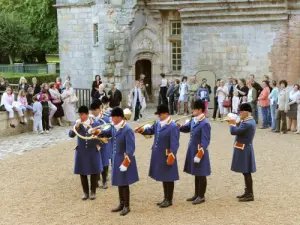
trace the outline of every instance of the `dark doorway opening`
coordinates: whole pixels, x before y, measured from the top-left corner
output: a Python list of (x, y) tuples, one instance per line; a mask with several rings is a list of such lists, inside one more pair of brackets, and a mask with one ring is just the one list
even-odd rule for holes
[(136, 62), (135, 69), (135, 78), (136, 80), (140, 80), (141, 79), (141, 75), (145, 75), (144, 79), (144, 84), (145, 84), (148, 95), (151, 96), (152, 94), (152, 64), (150, 60), (139, 60)]

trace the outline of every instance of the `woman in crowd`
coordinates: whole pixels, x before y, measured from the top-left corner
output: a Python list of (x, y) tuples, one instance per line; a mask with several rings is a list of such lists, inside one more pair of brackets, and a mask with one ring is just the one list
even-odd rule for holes
[(236, 91), (238, 88), (238, 80), (237, 79), (233, 79), (232, 82), (232, 86), (230, 88), (229, 93), (229, 97), (233, 98), (231, 97), (235, 96), (233, 95), (234, 91)]
[(269, 122), (269, 118), (270, 102), (269, 97), (268, 99), (270, 93), (269, 84), (270, 83), (266, 80), (264, 80), (262, 84), (263, 84), (263, 90), (260, 94), (258, 98), (259, 104), (260, 105), (262, 114), (263, 122), (261, 129), (265, 129), (268, 128)]
[(180, 81), (179, 79), (175, 79), (174, 94), (174, 113), (177, 114), (178, 114), (178, 102), (180, 94), (179, 90), (180, 88)]
[(205, 105), (205, 109), (204, 114), (207, 115), (209, 100), (210, 100), (209, 93), (209, 88), (208, 90), (207, 85), (204, 81), (200, 86), (196, 94), (196, 99), (202, 99), (200, 100), (204, 101)]
[(95, 95), (99, 90), (99, 85), (102, 84), (102, 83), (100, 75), (96, 75), (95, 77), (95, 81), (93, 81), (92, 86), (91, 96), (94, 101), (96, 99)]
[(18, 105), (14, 100), (14, 95), (11, 88), (9, 87), (8, 86), (1, 99), (1, 103), (0, 106), (4, 106), (5, 110), (9, 113), (9, 119), (10, 127), (15, 128), (15, 125), (13, 124), (14, 112), (15, 111), (17, 111), (20, 118), (20, 124), (24, 125), (25, 124), (24, 119), (24, 115), (21, 108)]
[(218, 97), (219, 112), (220, 110), (221, 118), (223, 118), (227, 113), (227, 109), (223, 107), (224, 100), (225, 100), (227, 96), (228, 98), (229, 93), (228, 88), (225, 84), (223, 80), (221, 80), (220, 83), (220, 88), (219, 86), (216, 92)]
[(247, 101), (251, 106), (252, 110), (252, 114), (251, 112), (253, 118), (255, 118), (255, 110), (257, 106), (257, 90), (253, 87), (251, 82), (249, 80), (247, 83), (249, 90), (248, 89)]
[(295, 84), (292, 91), (290, 91), (289, 96), (289, 109), (287, 113), (287, 116), (289, 120), (288, 129), (288, 131), (296, 132), (297, 122), (297, 104), (296, 100), (297, 96), (299, 93), (299, 85), (297, 84)]
[(271, 83), (272, 90), (269, 96), (270, 102), (271, 121), (271, 130), (274, 131), (276, 130), (276, 109), (278, 100), (278, 96), (279, 92), (277, 86), (277, 82), (274, 80), (272, 80)]
[(249, 88), (246, 85), (246, 80), (244, 79), (239, 79), (238, 82), (237, 90), (239, 93), (240, 103), (242, 103), (243, 97), (248, 95)]
[(98, 89), (94, 95), (93, 101), (97, 100), (101, 100), (104, 96), (107, 96), (105, 90), (105, 85), (102, 83), (101, 83), (98, 88)]
[(213, 116), (213, 120), (215, 120), (217, 116), (217, 112), (218, 114), (218, 118), (221, 118), (218, 104), (218, 100), (217, 91), (218, 87), (220, 87), (220, 79), (217, 79), (216, 84), (213, 91), (214, 95), (214, 107)]
[(178, 114), (180, 114), (180, 107), (181, 103), (184, 103), (184, 115), (187, 115), (188, 109), (188, 89), (187, 78), (185, 75), (182, 79), (182, 83), (180, 85), (179, 91), (180, 95), (178, 101), (178, 107), (177, 105), (178, 110)]
[(19, 85), (18, 90), (21, 91), (19, 90), (24, 90), (26, 93), (29, 86), (27, 83), (27, 80), (23, 77), (21, 77), (19, 81)]
[(74, 92), (73, 88), (70, 86), (70, 82), (68, 81), (66, 81), (64, 85), (66, 88), (61, 95), (62, 98), (64, 103), (63, 104), (62, 106), (64, 111), (65, 119), (69, 124), (70, 125), (76, 120), (75, 115), (75, 102), (74, 104), (71, 100), (71, 98)]
[(165, 79), (165, 74), (161, 73), (163, 74), (160, 74), (162, 78), (161, 81), (159, 95), (159, 105), (161, 104), (168, 105), (167, 95), (166, 97), (168, 86), (168, 82), (166, 78)]
[(56, 89), (58, 89), (59, 93), (62, 93), (62, 89), (64, 85), (62, 85), (62, 81), (60, 77), (57, 77), (56, 79), (55, 86), (56, 84)]
[(53, 104), (52, 104), (51, 100), (51, 96), (49, 91), (49, 87), (47, 83), (43, 83), (41, 89), (40, 95), (39, 96), (39, 100), (40, 102), (43, 101), (43, 94), (47, 95), (47, 98), (50, 112), (49, 115), (49, 128), (52, 128), (52, 119), (54, 115), (57, 110), (57, 107)]
[(32, 79), (32, 85), (31, 85), (33, 89), (33, 94), (36, 95), (40, 93), (41, 89), (40, 85), (38, 84), (37, 79), (38, 78), (34, 77)]
[(0, 76), (0, 100), (1, 98), (1, 97), (6, 90), (7, 86), (8, 88), (8, 83), (1, 74)]
[(140, 83), (141, 92), (143, 97), (142, 98), (141, 106), (140, 115), (142, 118), (142, 115), (146, 108), (147, 101), (149, 101), (149, 97), (147, 93), (146, 87), (143, 80), (141, 80)]
[(57, 109), (54, 115), (55, 118), (57, 118), (58, 124), (59, 126), (63, 126), (61, 119), (64, 115), (64, 112), (62, 106), (61, 96), (58, 89), (56, 87), (55, 83), (53, 82), (49, 84), (50, 89), (49, 90), (51, 96), (52, 102), (56, 107)]
[(289, 109), (289, 92), (287, 86), (288, 84), (286, 80), (282, 80), (279, 82), (280, 88), (280, 89), (278, 97), (278, 102), (276, 118), (276, 128), (275, 132), (280, 132), (283, 134), (285, 134), (287, 132), (286, 115)]

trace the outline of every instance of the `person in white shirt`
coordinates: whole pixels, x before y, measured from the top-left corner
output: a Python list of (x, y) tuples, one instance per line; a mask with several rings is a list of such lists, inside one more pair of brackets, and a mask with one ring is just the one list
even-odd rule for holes
[(131, 102), (132, 109), (134, 110), (134, 121), (138, 121), (140, 117), (141, 104), (143, 99), (142, 91), (141, 90), (140, 86), (140, 82), (137, 80), (136, 79), (135, 86), (131, 91), (129, 95), (129, 102)]
[(32, 109), (34, 116), (33, 128), (33, 132), (40, 134), (41, 134), (45, 133), (43, 132), (42, 117), (42, 113), (43, 109), (42, 105), (38, 100), (37, 96), (34, 96), (33, 99), (34, 104), (33, 105)]
[(161, 81), (160, 87), (159, 98), (159, 104), (169, 105), (168, 104), (168, 100), (166, 95), (167, 93), (168, 86), (168, 82), (166, 78), (165, 79), (165, 74), (161, 73), (163, 74), (160, 74), (162, 78)]
[(182, 83), (181, 83), (179, 88), (179, 92), (178, 107), (177, 105), (178, 110), (178, 114), (180, 114), (180, 105), (183, 101), (184, 105), (184, 114), (187, 115), (188, 107), (188, 93), (189, 87), (187, 83), (187, 78), (185, 75), (182, 79)]
[(223, 84), (225, 84), (223, 80), (221, 80), (220, 83), (220, 88), (219, 86), (216, 92), (218, 97), (219, 112), (220, 110), (221, 118), (223, 118), (227, 113), (227, 109), (223, 107), (223, 103), (226, 98), (229, 94), (228, 87)]
[(297, 106), (298, 108), (296, 101), (297, 97), (300, 92), (299, 90), (299, 86), (300, 85), (296, 84), (293, 86), (293, 90), (289, 92), (289, 109), (287, 113), (287, 116), (289, 120), (288, 129), (288, 131), (296, 132), (297, 122)]

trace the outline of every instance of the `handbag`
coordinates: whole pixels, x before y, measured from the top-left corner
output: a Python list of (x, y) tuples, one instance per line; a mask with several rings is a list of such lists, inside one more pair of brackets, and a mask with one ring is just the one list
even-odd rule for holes
[(230, 108), (232, 105), (231, 98), (228, 98), (224, 99), (223, 103), (223, 107), (226, 108)]
[(78, 101), (79, 99), (77, 97), (75, 93), (73, 93), (70, 98), (72, 99), (70, 99), (71, 103), (79, 102)]

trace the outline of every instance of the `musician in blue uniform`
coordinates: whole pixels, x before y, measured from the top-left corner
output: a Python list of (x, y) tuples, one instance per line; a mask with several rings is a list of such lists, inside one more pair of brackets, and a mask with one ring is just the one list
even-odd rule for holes
[[(100, 145), (101, 149), (100, 151), (101, 155), (102, 162), (103, 166), (103, 170), (101, 174), (102, 176), (102, 187), (103, 189), (107, 189), (108, 188), (107, 179), (108, 174), (109, 162), (111, 151), (111, 145), (109, 140), (107, 143), (103, 143)], [(93, 102), (90, 107), (94, 120), (96, 120), (101, 125), (105, 124), (106, 123), (110, 123), (110, 121), (109, 117), (105, 116), (101, 108), (101, 104), (102, 104), (100, 100), (97, 100)], [(100, 180), (100, 174), (98, 177), (98, 180)]]
[(155, 114), (158, 115), (159, 120), (154, 123), (151, 127), (142, 128), (138, 128), (134, 131), (143, 135), (154, 135), (154, 142), (152, 147), (152, 151), (150, 165), (149, 176), (155, 180), (163, 183), (164, 197), (163, 201), (156, 204), (163, 209), (172, 205), (174, 188), (174, 181), (179, 180), (177, 161), (176, 155), (179, 147), (179, 140), (180, 134), (179, 129), (175, 122), (170, 118), (169, 114), (169, 110), (167, 105), (159, 105)]
[(240, 117), (241, 121), (238, 126), (234, 120), (227, 120), (230, 125), (230, 131), (231, 135), (235, 135), (232, 164), (230, 169), (235, 172), (241, 173), (244, 175), (245, 185), (246, 186), (244, 194), (237, 196), (240, 202), (254, 201), (253, 188), (252, 173), (256, 172), (256, 168), (254, 152), (253, 147), (253, 140), (255, 135), (256, 129), (256, 123), (251, 115), (252, 111), (251, 105), (247, 103), (240, 104)]
[[(100, 140), (85, 140), (77, 137), (77, 145), (75, 149), (75, 158), (74, 173), (80, 175), (83, 192), (82, 200), (85, 200), (89, 198), (93, 201), (96, 197), (97, 175), (101, 173), (103, 169), (100, 151)], [(101, 125), (97, 121), (93, 121), (89, 116), (89, 109), (85, 106), (81, 106), (78, 110), (79, 115), (80, 119), (75, 122), (75, 128), (79, 135), (86, 137), (92, 136), (87, 132), (91, 127), (95, 127)], [(89, 196), (89, 187), (87, 175), (90, 175), (91, 188), (91, 193)], [(73, 139), (76, 135), (74, 131), (70, 129), (69, 136)]]
[(118, 186), (119, 194), (119, 198), (120, 202), (118, 207), (112, 210), (112, 212), (121, 212), (120, 215), (125, 216), (130, 212), (130, 194), (129, 185), (133, 184), (139, 180), (137, 168), (136, 161), (134, 154), (135, 150), (135, 138), (133, 130), (127, 125), (124, 119), (124, 114), (121, 108), (116, 107), (112, 110), (111, 114), (112, 122), (113, 126), (108, 129), (97, 130), (93, 133), (102, 137), (112, 137), (112, 148), (113, 152), (112, 161), (112, 171), (111, 178), (113, 186)]
[(184, 172), (195, 176), (195, 193), (193, 197), (187, 199), (187, 201), (192, 201), (193, 205), (200, 204), (205, 202), (205, 195), (207, 184), (207, 178), (205, 178), (211, 174), (210, 160), (209, 157), (208, 147), (210, 143), (211, 133), (211, 127), (208, 120), (205, 117), (205, 105), (204, 101), (200, 100), (196, 100), (194, 103), (193, 112), (193, 117), (190, 121), (183, 125), (178, 124), (181, 132), (188, 133), (190, 132), (190, 138), (186, 156), (184, 168)]

